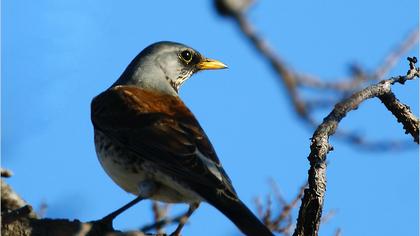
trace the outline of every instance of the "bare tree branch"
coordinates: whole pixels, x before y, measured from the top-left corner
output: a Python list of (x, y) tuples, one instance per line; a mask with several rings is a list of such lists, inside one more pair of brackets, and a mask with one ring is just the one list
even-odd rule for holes
[(417, 26), (408, 36), (406, 39), (393, 50), (391, 52), (385, 59), (382, 65), (378, 67), (373, 76), (376, 80), (378, 80), (382, 78), (387, 75), (387, 74), (397, 63), (404, 55), (405, 54), (417, 44), (418, 44), (419, 36), (419, 30)]
[(404, 128), (406, 131), (406, 133), (410, 133), (413, 137), (415, 142), (419, 144), (419, 121), (417, 117), (411, 112), (410, 108), (406, 105), (401, 103), (395, 96), (392, 92), (379, 96), (379, 99), (382, 101), (389, 111), (391, 111), (393, 115), (397, 118), (398, 122), (402, 123)]
[(298, 192), (294, 198), (289, 202), (285, 200), (280, 192), (276, 183), (272, 179), (271, 184), (272, 190), (276, 201), (274, 203), (280, 206), (280, 210), (276, 210), (272, 201), (270, 193), (266, 198), (264, 205), (260, 199), (261, 198), (256, 198), (255, 202), (257, 207), (257, 211), (259, 216), (264, 224), (271, 230), (275, 232), (281, 233), (285, 235), (290, 235), (290, 231), (292, 230), (293, 226), (292, 218), (295, 218), (292, 214), (292, 210), (296, 207), (298, 202), (302, 198), (304, 189), (308, 186), (306, 183), (300, 187)]
[(335, 232), (335, 234), (333, 235), (337, 236), (341, 236), (342, 234), (341, 230), (339, 227)]
[[(419, 31), (417, 28), (410, 33), (406, 39), (391, 51), (382, 64), (373, 72), (368, 72), (358, 65), (351, 65), (351, 77), (339, 78), (332, 80), (324, 81), (317, 76), (305, 74), (291, 69), (282, 57), (277, 54), (271, 49), (266, 41), (258, 34), (256, 29), (248, 19), (246, 15), (247, 10), (251, 7), (254, 1), (248, 0), (216, 0), (214, 1), (217, 12), (221, 15), (231, 19), (237, 24), (240, 31), (253, 48), (266, 60), (273, 70), (277, 73), (279, 81), (286, 87), (286, 91), (295, 111), (299, 117), (312, 128), (316, 128), (319, 123), (313, 116), (313, 111), (322, 108), (329, 107), (339, 101), (340, 98), (346, 97), (369, 83), (380, 79), (388, 73), (396, 64), (398, 60), (418, 43), (419, 35)], [(365, 150), (375, 151), (404, 150), (409, 146), (414, 147), (405, 141), (395, 140), (385, 140), (371, 141), (366, 138), (359, 135), (355, 132), (344, 131), (340, 131), (337, 137), (349, 143), (357, 146)], [(303, 98), (301, 88), (311, 88), (323, 94), (321, 99)], [(325, 90), (336, 93), (337, 98), (332, 101), (324, 97)]]
[(82, 222), (78, 220), (58, 219), (38, 219), (31, 206), (26, 203), (2, 178), (1, 181), (1, 235), (6, 236), (38, 236), (49, 235), (72, 236), (77, 235), (82, 236), (86, 235), (93, 236), (114, 235), (125, 236), (142, 235), (157, 236), (163, 234), (145, 234), (139, 231), (135, 231), (121, 232), (102, 227), (97, 221), (87, 222)]
[[(332, 148), (328, 141), (329, 137), (334, 134), (340, 121), (351, 111), (357, 108), (361, 103), (370, 98), (384, 96), (388, 94), (392, 94), (391, 89), (391, 84), (398, 83), (404, 84), (405, 81), (419, 77), (419, 69), (415, 68), (414, 64), (417, 60), (414, 58), (409, 58), (410, 68), (406, 76), (401, 76), (382, 81), (378, 84), (372, 85), (354, 94), (350, 97), (337, 104), (331, 112), (317, 128), (313, 135), (310, 147), (311, 151), (308, 158), (310, 162), (310, 168), (308, 172), (308, 178), (309, 188), (305, 190), (297, 221), (297, 226), (293, 235), (296, 236), (317, 236), (321, 220), (325, 190), (326, 190), (326, 156)], [(417, 127), (413, 131), (417, 130), (417, 136), (419, 123), (418, 119), (414, 117), (415, 122), (404, 123), (404, 128), (410, 129), (408, 126), (412, 124)], [(391, 100), (389, 105), (387, 100), (383, 100), (387, 107), (394, 107), (395, 100)], [(409, 109), (404, 105), (404, 109), (399, 110), (408, 113)]]
[(154, 229), (160, 229), (168, 225), (178, 223), (181, 221), (185, 214), (186, 213), (184, 213), (174, 217), (165, 217), (154, 222), (154, 223), (143, 226), (140, 230), (140, 231), (145, 232), (147, 232)]
[(142, 226), (141, 231), (146, 232), (155, 228), (158, 233), (164, 233), (164, 226), (173, 222), (169, 219), (167, 219), (167, 216), (169, 208), (169, 204), (166, 204), (166, 203), (161, 206), (158, 202), (154, 201), (153, 200), (152, 206), (152, 210), (154, 218), (155, 223), (151, 225), (148, 225), (148, 227), (143, 227)]

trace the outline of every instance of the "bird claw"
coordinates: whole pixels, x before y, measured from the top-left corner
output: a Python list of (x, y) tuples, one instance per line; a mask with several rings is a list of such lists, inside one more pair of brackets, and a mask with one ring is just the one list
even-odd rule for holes
[(102, 219), (90, 222), (92, 224), (92, 228), (91, 229), (87, 235), (89, 236), (98, 235), (102, 235), (105, 233), (110, 232), (114, 232), (115, 230), (113, 227), (113, 218), (104, 217)]

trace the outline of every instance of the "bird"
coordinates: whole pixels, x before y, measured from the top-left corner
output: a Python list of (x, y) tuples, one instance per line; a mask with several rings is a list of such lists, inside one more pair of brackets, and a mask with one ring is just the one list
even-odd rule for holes
[(265, 226), (239, 198), (209, 139), (193, 114), (180, 98), (178, 93), (182, 84), (195, 73), (200, 71), (228, 68), (225, 64), (219, 61), (205, 57), (195, 49), (180, 43), (165, 41), (161, 41), (148, 46), (135, 57), (116, 81), (106, 90), (92, 99), (91, 106), (91, 119), (94, 129), (94, 140), (96, 152), (100, 163), (112, 180), (124, 190), (137, 196), (135, 199), (102, 219), (110, 222), (118, 215), (141, 200), (148, 199), (169, 203), (187, 203), (190, 207), (176, 229), (171, 235), (179, 235), (186, 221), (202, 202), (209, 203), (231, 220), (246, 236), (273, 236), (272, 232)]

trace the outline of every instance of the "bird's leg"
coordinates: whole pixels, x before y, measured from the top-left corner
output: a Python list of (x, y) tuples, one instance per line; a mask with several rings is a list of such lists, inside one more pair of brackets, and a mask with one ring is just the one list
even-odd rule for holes
[(112, 222), (114, 218), (115, 218), (120, 214), (131, 207), (139, 202), (144, 199), (146, 199), (142, 196), (137, 196), (136, 198), (120, 208), (104, 217), (100, 220), (105, 221), (110, 221)]
[(113, 222), (114, 218), (132, 206), (144, 199), (144, 198), (145, 197), (141, 196), (136, 197), (136, 198), (117, 210), (111, 213), (99, 220), (98, 220), (91, 222), (92, 224), (92, 228), (90, 232), (86, 235), (101, 235), (105, 233), (103, 232), (110, 232), (114, 231), (113, 224)]
[(156, 190), (156, 184), (152, 181), (150, 181), (146, 180), (139, 183), (139, 194), (136, 198), (120, 208), (104, 217), (100, 220), (99, 220), (102, 224), (106, 225), (109, 229), (113, 229), (112, 224), (113, 220), (119, 215), (128, 209), (142, 200), (151, 197)]
[(180, 236), (180, 233), (183, 227), (189, 218), (193, 213), (199, 206), (199, 203), (192, 203), (189, 208), (187, 212), (180, 218), (179, 223), (176, 229), (170, 236)]

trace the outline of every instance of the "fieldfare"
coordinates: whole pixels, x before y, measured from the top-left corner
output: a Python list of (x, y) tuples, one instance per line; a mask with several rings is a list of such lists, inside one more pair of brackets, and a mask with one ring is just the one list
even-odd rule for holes
[[(206, 58), (190, 47), (178, 43), (168, 42), (158, 42), (147, 47), (131, 62), (117, 81), (109, 88), (93, 99), (91, 106), (91, 117), (94, 128), (95, 143), (98, 159), (108, 175), (122, 188), (138, 197), (118, 210), (103, 218), (110, 221), (125, 210), (143, 199), (150, 199), (171, 203), (186, 203), (191, 206), (185, 215), (186, 220), (203, 200), (212, 205), (224, 214), (246, 235), (259, 236), (269, 236), (273, 235), (238, 197), (209, 140), (194, 116), (178, 96), (179, 87), (193, 74), (201, 70), (222, 69), (227, 66), (216, 60)], [(179, 235), (185, 221), (181, 221), (173, 235)]]

